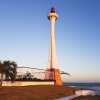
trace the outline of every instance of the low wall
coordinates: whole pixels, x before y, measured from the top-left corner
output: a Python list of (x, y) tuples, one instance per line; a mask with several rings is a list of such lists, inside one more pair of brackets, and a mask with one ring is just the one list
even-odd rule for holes
[(40, 82), (35, 81), (31, 82), (33, 81), (16, 81), (13, 83), (7, 82), (3, 82), (3, 85), (1, 86), (24, 86), (37, 85), (54, 85), (54, 82), (52, 81), (38, 81)]

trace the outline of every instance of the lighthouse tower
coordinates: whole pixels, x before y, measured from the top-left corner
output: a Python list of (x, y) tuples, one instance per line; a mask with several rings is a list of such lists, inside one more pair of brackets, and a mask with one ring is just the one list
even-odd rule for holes
[(63, 85), (62, 82), (60, 74), (60, 70), (59, 70), (57, 61), (56, 52), (55, 37), (55, 23), (58, 18), (58, 14), (55, 12), (55, 8), (53, 7), (52, 6), (50, 13), (48, 14), (48, 18), (50, 21), (51, 27), (50, 32), (51, 30), (50, 34), (51, 32), (50, 37), (50, 48), (48, 62), (46, 71), (45, 78), (45, 79), (49, 80), (47, 79), (55, 80), (54, 84), (57, 85)]

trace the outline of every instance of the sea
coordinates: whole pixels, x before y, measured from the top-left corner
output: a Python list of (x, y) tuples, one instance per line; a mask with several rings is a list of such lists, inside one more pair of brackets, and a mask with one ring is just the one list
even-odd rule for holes
[(83, 90), (83, 89), (86, 90), (86, 89), (89, 90), (96, 90), (100, 91), (100, 83), (64, 83), (64, 85), (69, 86), (76, 86)]

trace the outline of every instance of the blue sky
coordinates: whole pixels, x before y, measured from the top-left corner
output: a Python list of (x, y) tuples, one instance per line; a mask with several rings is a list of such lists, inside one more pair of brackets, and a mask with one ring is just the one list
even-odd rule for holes
[(17, 62), (19, 66), (27, 66), (41, 68), (46, 68), (47, 64), (49, 51), (50, 31), (50, 23), (48, 19), (47, 20), (47, 15), (49, 12), (51, 6), (55, 7), (59, 15), (59, 17), (56, 23), (56, 45), (57, 53), (59, 68), (71, 74), (71, 77), (66, 76), (62, 76), (63, 80), (63, 81), (70, 82), (100, 82), (100, 28), (100, 0), (0, 0), (0, 59), (3, 60), (13, 60)]

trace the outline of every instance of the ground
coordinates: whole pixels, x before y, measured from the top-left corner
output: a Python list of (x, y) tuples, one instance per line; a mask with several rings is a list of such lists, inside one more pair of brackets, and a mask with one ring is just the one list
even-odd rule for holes
[(1, 87), (0, 90), (0, 100), (52, 100), (63, 97), (70, 95), (73, 95), (75, 90), (77, 89), (75, 88), (74, 88), (66, 86), (51, 86), (47, 85), (49, 86), (45, 86), (41, 85), (43, 86), (30, 86), (18, 87), (20, 86), (14, 87)]

